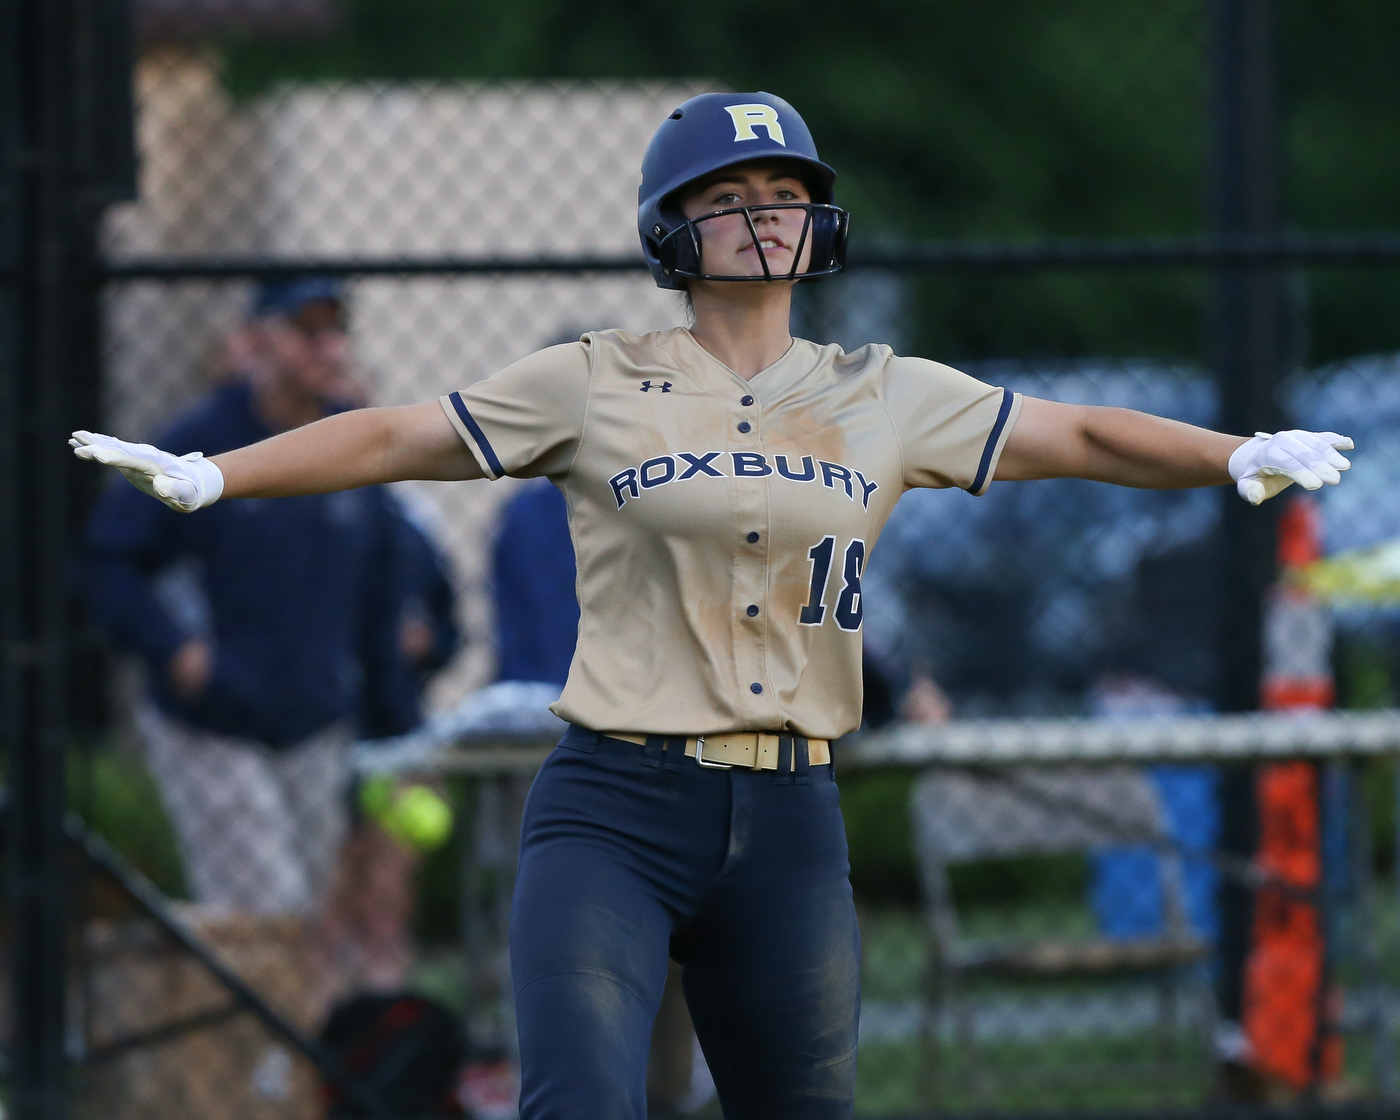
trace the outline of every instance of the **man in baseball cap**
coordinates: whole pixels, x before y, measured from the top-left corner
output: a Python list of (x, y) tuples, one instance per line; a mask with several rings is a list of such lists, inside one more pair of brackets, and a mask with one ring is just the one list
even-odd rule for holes
[[(147, 665), (147, 692), (135, 709), (136, 724), (178, 839), (192, 896), (245, 915), (312, 918), (319, 908), (347, 825), (345, 746), (366, 723), (379, 735), (407, 732), (419, 722), (414, 675), (403, 656), (399, 634), (405, 598), (397, 513), (383, 487), (331, 495), (230, 501), (200, 519), (185, 518), (127, 486), (117, 486), (101, 498), (88, 528), (92, 606), (98, 622), (118, 645), (139, 654)], [(239, 365), (157, 438), (180, 450), (237, 448), (347, 409), (347, 334), (341, 283), (331, 277), (300, 276), (259, 286), (244, 328)]]

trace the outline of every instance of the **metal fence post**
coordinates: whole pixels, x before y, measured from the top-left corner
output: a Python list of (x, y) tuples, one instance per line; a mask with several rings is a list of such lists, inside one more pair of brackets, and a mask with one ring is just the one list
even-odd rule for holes
[(68, 431), (89, 422), (97, 403), (98, 313), (97, 222), (105, 202), (130, 194), (130, 37), (125, 0), (0, 0), (1, 83), (0, 116), (4, 132), (1, 248), (4, 282), (0, 362), (0, 728), (7, 756), (11, 811), (8, 841), (7, 897), (13, 929), (13, 1040), (9, 1062), (12, 1111), (17, 1120), (58, 1120), (65, 1112), (66, 894), (64, 878), (65, 753), (70, 726), (69, 665), (74, 606), (68, 576), (82, 485), (65, 442)]
[(69, 4), (18, 0), (8, 6), (4, 39), (10, 46), (7, 126), (8, 254), (12, 280), (8, 300), (6, 394), (0, 414), (4, 421), (4, 509), (0, 545), (3, 550), (4, 716), (12, 810), (9, 840), (8, 899), (14, 925), (13, 980), (15, 1025), (10, 1070), (13, 1113), (20, 1120), (58, 1120), (64, 1113), (65, 896), (62, 872), (65, 732), (63, 716), (64, 596), (57, 561), (65, 550), (66, 467), (62, 440), (64, 383), (68, 370), (65, 300), (72, 250), (68, 210), (68, 129), (72, 90), (67, 80), (72, 14)]
[[(1211, 0), (1210, 219), (1216, 237), (1278, 234), (1280, 221), (1274, 0)], [(1222, 430), (1245, 434), (1279, 427), (1276, 390), (1283, 358), (1284, 306), (1280, 275), (1275, 267), (1218, 267), (1210, 309), (1209, 341), (1220, 397)], [(1220, 553), (1219, 707), (1224, 711), (1245, 711), (1257, 708), (1261, 667), (1262, 609), (1264, 594), (1274, 578), (1276, 503), (1255, 509), (1224, 492)], [(1221, 1016), (1228, 1021), (1240, 1021), (1244, 966), (1253, 914), (1253, 892), (1239, 882), (1223, 881), (1220, 888), (1221, 966), (1218, 978)], [(1249, 860), (1254, 851), (1253, 767), (1229, 767), (1222, 783), (1222, 854)]]

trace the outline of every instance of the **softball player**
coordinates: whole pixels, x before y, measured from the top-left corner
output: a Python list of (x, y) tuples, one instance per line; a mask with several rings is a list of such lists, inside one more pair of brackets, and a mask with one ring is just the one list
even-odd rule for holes
[(219, 500), (314, 493), (398, 480), (548, 476), (565, 494), (578, 564), (579, 642), (557, 713), (572, 725), (537, 777), (526, 808), (510, 938), (526, 1117), (643, 1117), (647, 1046), (670, 955), (683, 964), (686, 996), (727, 1117), (761, 1120), (849, 1116), (855, 1075), (859, 943), (829, 742), (859, 725), (863, 569), (883, 523), (905, 489), (956, 486), (981, 495), (993, 481), (1073, 476), (1141, 487), (1211, 486), (1232, 480), (1255, 503), (1295, 481), (1309, 489), (1338, 481), (1351, 441), (1331, 433), (1287, 432), (1244, 439), (1126, 410), (1046, 403), (980, 382), (948, 367), (872, 344), (850, 354), (788, 335), (792, 284), (842, 269), (848, 220), (802, 118), (777, 96), (705, 94), (683, 104), (659, 128), (645, 155), (638, 221), (643, 250), (658, 285), (688, 292), (694, 326), (639, 336), (611, 329), (541, 351), (436, 403), (348, 412), (210, 460), (76, 432), (76, 454), (115, 466), (144, 491), (186, 512)]

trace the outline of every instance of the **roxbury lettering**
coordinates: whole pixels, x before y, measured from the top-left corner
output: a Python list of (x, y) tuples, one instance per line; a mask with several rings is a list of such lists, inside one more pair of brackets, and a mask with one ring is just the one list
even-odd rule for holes
[(655, 456), (608, 479), (620, 511), (630, 499), (639, 499), (643, 492), (673, 483), (687, 482), (697, 478), (763, 478), (775, 475), (795, 483), (819, 483), (827, 488), (844, 491), (848, 499), (861, 501), (864, 508), (868, 509), (870, 497), (879, 484), (867, 479), (860, 471), (838, 464), (803, 456), (796, 470), (786, 455), (775, 455), (771, 465), (764, 454), (755, 452), (712, 452), (682, 453)]

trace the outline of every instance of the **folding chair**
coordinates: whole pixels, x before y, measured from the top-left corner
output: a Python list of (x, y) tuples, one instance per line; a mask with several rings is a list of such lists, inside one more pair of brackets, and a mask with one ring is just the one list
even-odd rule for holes
[[(1180, 860), (1166, 831), (1162, 807), (1147, 774), (1135, 767), (936, 769), (923, 774), (914, 787), (911, 805), (923, 891), (929, 949), (922, 1033), (923, 1091), (931, 1105), (943, 1104), (950, 1092), (969, 1092), (974, 1101), (987, 1105), (990, 1082), (978, 1051), (976, 1012), (965, 988), (972, 978), (993, 977), (1031, 982), (1065, 978), (1136, 978), (1153, 982), (1157, 989), (1157, 1068), (1163, 1074), (1176, 1049), (1176, 988), (1187, 978), (1204, 987), (1204, 969), (1194, 968), (1206, 956), (1206, 946), (1190, 929), (1184, 905)], [(969, 941), (963, 937), (948, 874), (952, 866), (978, 860), (1085, 852), (1100, 845), (1150, 844), (1158, 848), (1165, 928), (1157, 935), (1133, 939), (1085, 938), (1021, 938)], [(946, 1044), (950, 1060), (946, 1072), (940, 1058)], [(971, 1074), (964, 1086), (957, 1077), (963, 1070)], [(1006, 1085), (1007, 1077), (998, 1070), (997, 1084)]]

